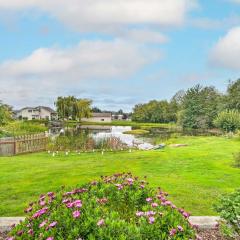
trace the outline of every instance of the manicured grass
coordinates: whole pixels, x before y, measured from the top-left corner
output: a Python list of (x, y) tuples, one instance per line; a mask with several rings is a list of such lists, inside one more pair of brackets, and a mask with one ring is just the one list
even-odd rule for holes
[(171, 143), (185, 143), (190, 146), (182, 148), (174, 148), (166, 147), (165, 149), (156, 151), (142, 151), (111, 153), (106, 153), (102, 155), (99, 153), (83, 153), (80, 155), (73, 153), (66, 157), (63, 153), (58, 156), (53, 157), (47, 153), (42, 153), (10, 157), (4, 157), (0, 158), (0, 216), (14, 216), (23, 215), (22, 211), (28, 202), (35, 199), (40, 194), (49, 191), (55, 191), (62, 185), (74, 185), (86, 182), (97, 178), (101, 175), (111, 174), (117, 172), (130, 171), (139, 176), (148, 176), (149, 183), (153, 186), (160, 186), (170, 194), (170, 198), (178, 207), (182, 207), (196, 215), (212, 215), (216, 214), (212, 208), (212, 204), (216, 201), (220, 194), (233, 191), (235, 188), (240, 187), (240, 169), (232, 167), (233, 159), (233, 153), (240, 152), (240, 141), (236, 139), (229, 139), (221, 137), (181, 137), (183, 138), (173, 139)]

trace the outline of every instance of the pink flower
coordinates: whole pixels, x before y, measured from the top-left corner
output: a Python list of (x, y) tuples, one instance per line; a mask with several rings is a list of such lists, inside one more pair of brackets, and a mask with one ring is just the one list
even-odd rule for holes
[(36, 218), (37, 218), (44, 214), (48, 211), (48, 208), (43, 208), (39, 210), (31, 217)]
[(74, 206), (77, 208), (81, 208), (82, 207), (82, 203), (81, 200), (77, 200), (73, 202)]
[(30, 229), (28, 232), (28, 234), (32, 236), (34, 232), (33, 233), (33, 229)]
[(146, 198), (147, 203), (148, 202), (151, 202), (152, 200), (152, 198)]
[(149, 211), (144, 214), (147, 216), (154, 216), (156, 213), (153, 211)]
[(152, 203), (151, 206), (153, 207), (157, 207), (158, 205), (158, 203)]
[(141, 189), (145, 188), (145, 185), (141, 184), (140, 187)]
[(155, 220), (155, 218), (153, 217), (149, 217), (149, 224), (153, 224)]
[(47, 222), (47, 220), (43, 221), (43, 222), (39, 224), (39, 228), (41, 228), (45, 226)]
[(173, 228), (174, 229), (171, 229), (169, 233), (171, 235), (169, 236), (174, 236), (177, 232), (177, 230)]
[(45, 240), (54, 240), (54, 238), (53, 237), (49, 237)]
[(25, 209), (25, 213), (28, 213), (32, 211), (33, 210), (32, 207), (28, 207), (30, 208)]
[(101, 226), (104, 225), (105, 221), (104, 223), (104, 219), (100, 219), (97, 223), (97, 226)]
[(54, 197), (54, 193), (53, 192), (49, 192), (46, 194), (50, 197)]
[(40, 201), (39, 204), (41, 206), (45, 206), (46, 204), (46, 202), (44, 201)]
[(14, 240), (16, 238), (12, 237), (8, 237), (7, 240)]
[(183, 218), (189, 218), (190, 214), (186, 212), (184, 212), (181, 214), (185, 217)]
[(129, 185), (132, 185), (134, 181), (134, 179), (130, 178), (128, 178), (127, 181)]
[(185, 231), (184, 230), (182, 226), (177, 226), (178, 230), (181, 232)]
[(136, 212), (136, 216), (140, 217), (143, 216), (144, 216), (144, 212), (140, 212), (142, 211), (138, 212), (140, 211)]
[(122, 190), (123, 188), (124, 187), (120, 184), (115, 184), (115, 186), (119, 189), (117, 190)]
[(50, 229), (51, 228), (55, 227), (57, 224), (57, 222), (55, 221), (49, 224)]
[(76, 210), (78, 211), (74, 211), (73, 214), (74, 219), (75, 218), (79, 218), (80, 216), (80, 211)]

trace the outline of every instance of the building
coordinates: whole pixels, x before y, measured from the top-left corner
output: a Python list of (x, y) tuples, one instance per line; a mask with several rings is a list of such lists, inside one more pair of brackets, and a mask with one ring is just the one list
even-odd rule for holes
[(92, 113), (92, 116), (89, 118), (82, 118), (81, 121), (86, 122), (111, 122), (112, 120), (112, 114), (110, 113)]
[(16, 119), (31, 120), (42, 120), (40, 119), (49, 120), (56, 120), (57, 118), (57, 112), (52, 109), (49, 107), (41, 106), (37, 106), (39, 107), (27, 107), (20, 109), (22, 110), (15, 111), (15, 117)]

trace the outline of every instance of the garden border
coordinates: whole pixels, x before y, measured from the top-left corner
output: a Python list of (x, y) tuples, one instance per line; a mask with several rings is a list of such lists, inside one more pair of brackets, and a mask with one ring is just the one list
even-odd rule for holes
[[(194, 225), (197, 225), (200, 230), (213, 229), (218, 225), (218, 221), (220, 220), (220, 217), (214, 216), (193, 216), (189, 218), (190, 223)], [(12, 225), (14, 224), (18, 224), (20, 221), (26, 219), (23, 217), (0, 217), (0, 232), (3, 232), (10, 231)]]

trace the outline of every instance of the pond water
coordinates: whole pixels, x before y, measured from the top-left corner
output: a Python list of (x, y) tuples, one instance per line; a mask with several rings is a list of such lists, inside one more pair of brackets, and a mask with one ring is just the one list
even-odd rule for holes
[(118, 138), (124, 143), (130, 147), (148, 142), (145, 137), (136, 136), (132, 134), (124, 134), (124, 132), (133, 130), (131, 126), (83, 126), (82, 125), (81, 130), (88, 130), (93, 137), (98, 140), (114, 137)]
[(216, 132), (204, 131), (182, 131), (176, 128), (165, 128), (155, 127), (148, 129), (149, 133), (142, 135), (124, 134), (124, 132), (133, 130), (134, 128), (130, 126), (99, 126), (91, 125), (85, 126), (79, 126), (75, 129), (71, 129), (67, 130), (65, 128), (65, 134), (66, 136), (70, 135), (76, 137), (80, 136), (83, 132), (86, 136), (90, 136), (97, 140), (103, 140), (109, 138), (118, 138), (121, 142), (129, 147), (137, 147), (140, 149), (151, 149), (156, 145), (164, 143), (169, 139), (173, 137), (183, 136), (210, 135), (216, 135)]

